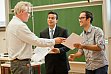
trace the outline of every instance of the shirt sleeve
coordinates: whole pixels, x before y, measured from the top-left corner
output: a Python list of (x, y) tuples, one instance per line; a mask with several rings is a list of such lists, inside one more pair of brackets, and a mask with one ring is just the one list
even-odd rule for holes
[(97, 28), (95, 32), (95, 41), (98, 46), (102, 49), (104, 50), (105, 48), (105, 43), (104, 34), (102, 30), (103, 29)]
[(48, 39), (38, 38), (35, 34), (31, 32), (27, 26), (28, 25), (20, 25), (17, 30), (16, 35), (17, 33), (18, 38), (27, 43), (33, 45), (41, 47), (48, 47), (56, 45), (55, 44), (55, 40), (53, 39)]

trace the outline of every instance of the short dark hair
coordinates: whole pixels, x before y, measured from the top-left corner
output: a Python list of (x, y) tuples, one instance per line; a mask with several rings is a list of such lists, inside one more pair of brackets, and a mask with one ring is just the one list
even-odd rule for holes
[(47, 14), (49, 15), (50, 14), (55, 14), (56, 16), (56, 20), (58, 20), (58, 14), (55, 12), (51, 11)]
[(92, 23), (93, 19), (93, 14), (91, 12), (87, 11), (83, 11), (80, 13), (86, 13), (86, 19), (91, 18), (90, 23)]

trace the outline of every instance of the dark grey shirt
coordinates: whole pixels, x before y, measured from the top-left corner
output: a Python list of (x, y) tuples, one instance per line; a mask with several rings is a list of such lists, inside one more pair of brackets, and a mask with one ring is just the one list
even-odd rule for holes
[(83, 31), (81, 34), (81, 35), (84, 39), (83, 44), (93, 45), (96, 44), (103, 50), (99, 51), (94, 51), (83, 49), (84, 50), (80, 49), (78, 50), (83, 53), (85, 55), (86, 63), (86, 69), (90, 70), (94, 70), (104, 66), (107, 65), (108, 65), (108, 63), (105, 52), (105, 41), (103, 31), (99, 28), (91, 25), (89, 29), (88, 28), (88, 32)]

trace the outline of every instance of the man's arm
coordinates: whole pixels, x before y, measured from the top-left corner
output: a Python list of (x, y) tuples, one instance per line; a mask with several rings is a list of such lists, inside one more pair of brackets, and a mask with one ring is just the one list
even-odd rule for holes
[(78, 49), (83, 49), (95, 51), (101, 51), (101, 49), (97, 44), (95, 45), (82, 45), (78, 43), (73, 45), (75, 46), (74, 47)]
[(79, 50), (78, 52), (74, 54), (70, 54), (68, 58), (69, 61), (72, 61), (76, 58), (78, 58), (82, 56), (82, 54)]
[(54, 44), (59, 44), (65, 39), (63, 38), (47, 39), (39, 38), (33, 33), (32, 33), (26, 25), (21, 25), (23, 26), (19, 26), (17, 30), (17, 34), (18, 38), (27, 43), (33, 45), (43, 47), (48, 47), (56, 45)]
[(74, 47), (79, 49), (83, 49), (95, 51), (100, 51), (105, 49), (105, 44), (104, 35), (103, 31), (99, 28), (96, 28), (95, 31), (94, 40), (95, 44), (93, 45), (87, 45), (81, 44), (83, 45), (76, 43), (78, 44), (74, 44)]

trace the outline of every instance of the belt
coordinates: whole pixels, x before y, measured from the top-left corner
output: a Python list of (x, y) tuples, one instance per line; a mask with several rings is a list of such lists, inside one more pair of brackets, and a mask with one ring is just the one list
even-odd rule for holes
[(31, 59), (21, 59), (15, 58), (17, 59), (11, 60), (14, 61), (31, 61)]

